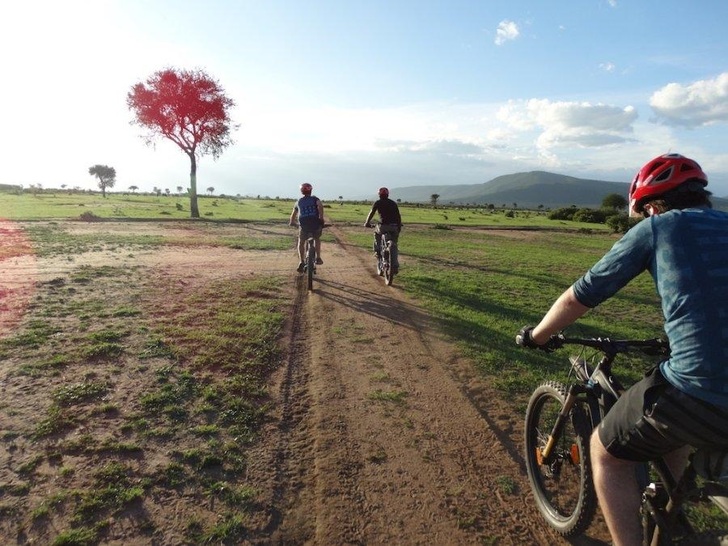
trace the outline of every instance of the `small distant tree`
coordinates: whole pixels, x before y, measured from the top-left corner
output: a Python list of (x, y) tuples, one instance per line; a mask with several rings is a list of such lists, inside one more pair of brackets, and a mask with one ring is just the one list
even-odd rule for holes
[(440, 195), (435, 193), (430, 196), (430, 200), (433, 207), (435, 207), (437, 206), (437, 202), (440, 197)]
[(147, 130), (146, 140), (149, 145), (162, 137), (174, 143), (188, 156), (190, 163), (190, 216), (199, 219), (199, 210), (197, 200), (197, 161), (200, 156), (211, 154), (215, 160), (232, 143), (231, 132), (238, 127), (231, 122), (230, 111), (235, 103), (231, 98), (227, 97), (219, 83), (202, 70), (187, 70), (168, 68), (156, 72), (144, 82), (135, 84), (127, 96), (127, 105), (134, 115), (133, 123)]
[(214, 191), (215, 188), (211, 186), (207, 188), (207, 192), (211, 195), (213, 195)]
[(605, 196), (602, 202), (602, 207), (617, 210), (621, 210), (626, 208), (628, 204), (627, 199), (623, 195), (616, 193)]
[(128, 189), (133, 193), (134, 193), (139, 189), (138, 186), (134, 185), (130, 185)]
[(177, 189), (177, 193), (181, 195), (183, 191), (184, 188), (181, 186), (177, 186), (176, 189)]
[(115, 169), (109, 166), (97, 164), (89, 168), (89, 174), (98, 178), (98, 186), (102, 192), (102, 196), (106, 198), (105, 192), (107, 188), (113, 188), (115, 183), (116, 173)]

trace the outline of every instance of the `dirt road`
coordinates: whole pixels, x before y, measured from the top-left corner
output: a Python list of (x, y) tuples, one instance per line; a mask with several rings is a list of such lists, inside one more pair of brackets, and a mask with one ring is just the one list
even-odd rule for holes
[[(270, 504), (278, 511), (270, 524), (274, 544), (555, 544), (564, 542), (546, 528), (531, 502), (520, 452), (520, 415), (515, 415), (513, 407), (496, 395), (438, 332), (431, 319), (395, 285), (388, 288), (376, 273), (371, 255), (346, 244), (342, 231), (332, 228), (337, 244), (324, 246), (325, 265), (319, 268), (312, 293), (308, 293), (301, 278), (290, 336), (290, 357), (279, 377), (280, 421), (269, 432), (261, 458), (263, 479), (272, 479)], [(276, 469), (274, 476), (264, 477), (270, 464)], [(601, 544), (584, 537), (580, 544)]]
[[(325, 244), (313, 292), (308, 292), (295, 270), (294, 250), (253, 252), (217, 248), (125, 253), (98, 253), (76, 256), (72, 264), (65, 259), (26, 261), (22, 252), (8, 258), (1, 256), (4, 278), (24, 279), (4, 292), (5, 326), (16, 327), (21, 317), (11, 315), (28, 303), (34, 282), (56, 279), (67, 269), (88, 264), (127, 264), (149, 269), (149, 278), (197, 282), (211, 276), (262, 274), (290, 275), (294, 307), (286, 335), (287, 357), (273, 377), (273, 414), (249, 460), (248, 481), (256, 484), (258, 506), (265, 507), (251, 523), (250, 544), (321, 545), (455, 545), (466, 544), (547, 545), (567, 543), (547, 528), (533, 505), (521, 457), (521, 416), (509, 401), (502, 400), (439, 332), (432, 319), (396, 285), (388, 288), (376, 274), (371, 253), (347, 244), (345, 227), (330, 229), (337, 242)], [(149, 512), (160, 528), (179, 516), (159, 505)], [(605, 530), (597, 525), (592, 537), (583, 537), (572, 544), (601, 545)], [(118, 543), (171, 544), (175, 541), (136, 538)], [(83, 223), (76, 228), (88, 233), (102, 227)], [(13, 389), (2, 387), (6, 403), (12, 403)], [(133, 229), (129, 226), (104, 224), (103, 229)]]

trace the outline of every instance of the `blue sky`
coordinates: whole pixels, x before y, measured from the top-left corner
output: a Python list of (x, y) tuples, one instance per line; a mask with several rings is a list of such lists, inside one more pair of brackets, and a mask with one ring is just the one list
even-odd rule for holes
[(25, 0), (5, 7), (0, 64), (5, 81), (0, 90), (0, 144), (5, 156), (0, 183), (95, 188), (87, 167), (100, 162), (117, 170), (116, 190), (188, 187), (189, 161), (172, 143), (160, 140), (153, 149), (144, 144), (124, 101), (131, 86), (165, 67), (204, 69), (234, 98), (235, 143), (216, 161), (206, 156), (199, 162), (198, 189), (233, 195), (295, 196), (300, 182), (310, 181), (322, 199), (373, 197), (379, 185), (480, 184), (500, 175), (541, 169), (573, 176), (629, 182), (643, 162), (668, 151), (684, 153), (701, 163), (717, 196), (728, 196), (728, 2), (721, 0), (528, 0), (387, 0), (348, 1), (344, 0), (204, 0)]

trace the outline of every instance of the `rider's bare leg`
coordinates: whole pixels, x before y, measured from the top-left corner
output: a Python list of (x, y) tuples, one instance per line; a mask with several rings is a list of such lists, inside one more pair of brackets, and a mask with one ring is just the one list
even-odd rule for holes
[(639, 513), (640, 509), (641, 499), (636, 473), (637, 463), (617, 458), (610, 454), (603, 445), (596, 429), (591, 437), (590, 445), (593, 474), (593, 480), (603, 514), (615, 546), (640, 546), (642, 542), (642, 531)]
[(315, 238), (315, 247), (316, 255), (320, 260), (321, 256), (321, 242), (319, 238)]
[(303, 263), (305, 258), (305, 247), (306, 241), (303, 237), (299, 237), (298, 244), (298, 250), (299, 260), (302, 264)]

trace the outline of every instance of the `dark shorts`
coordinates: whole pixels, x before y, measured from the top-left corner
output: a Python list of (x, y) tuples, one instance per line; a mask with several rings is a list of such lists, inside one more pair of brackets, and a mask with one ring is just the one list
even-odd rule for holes
[(323, 228), (319, 225), (313, 226), (307, 226), (301, 225), (299, 228), (299, 237), (304, 240), (312, 236), (317, 239), (321, 238)]
[(696, 447), (728, 447), (728, 408), (721, 408), (683, 393), (668, 383), (656, 366), (642, 379), (624, 393), (603, 420), (598, 429), (599, 438), (609, 453), (618, 458), (636, 461), (646, 461), (661, 457), (685, 445)]
[(397, 243), (400, 231), (399, 226), (392, 224), (384, 224), (380, 223), (376, 225), (375, 234), (381, 236), (382, 233), (386, 233), (391, 234), (393, 242)]

